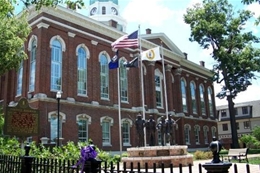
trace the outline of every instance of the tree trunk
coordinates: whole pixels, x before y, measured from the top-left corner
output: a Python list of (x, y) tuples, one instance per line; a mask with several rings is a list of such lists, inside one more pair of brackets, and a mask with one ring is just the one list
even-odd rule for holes
[(232, 140), (232, 144), (231, 148), (240, 148), (239, 145), (237, 132), (237, 128), (235, 115), (234, 106), (232, 95), (227, 95), (228, 106), (230, 115), (230, 120), (231, 130)]

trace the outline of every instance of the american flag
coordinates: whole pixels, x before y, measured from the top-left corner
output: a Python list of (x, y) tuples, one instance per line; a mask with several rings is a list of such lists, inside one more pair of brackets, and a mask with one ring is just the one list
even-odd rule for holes
[(120, 49), (118, 48), (123, 48), (138, 47), (138, 30), (129, 35), (125, 35), (119, 38), (114, 42), (111, 45), (113, 50)]

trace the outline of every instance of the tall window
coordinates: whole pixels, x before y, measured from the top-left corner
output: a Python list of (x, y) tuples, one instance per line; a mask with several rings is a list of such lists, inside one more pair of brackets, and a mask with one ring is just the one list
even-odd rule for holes
[(51, 90), (58, 91), (58, 90), (62, 90), (61, 86), (62, 74), (62, 46), (59, 40), (57, 39), (56, 39), (52, 41), (51, 46)]
[(187, 112), (187, 106), (186, 91), (186, 81), (183, 79), (181, 79), (181, 88), (182, 100), (182, 104), (183, 108), (182, 106), (183, 112)]
[(244, 124), (244, 129), (250, 129), (250, 121), (245, 121), (243, 122)]
[(197, 114), (197, 110), (196, 95), (196, 89), (195, 84), (196, 83), (192, 82), (190, 84), (191, 97), (192, 101), (192, 112), (195, 114)]
[(100, 95), (101, 93), (101, 98), (104, 99), (108, 99), (109, 97), (109, 90), (108, 85), (109, 87), (108, 83), (109, 84), (108, 62), (107, 56), (103, 53), (102, 53), (100, 57), (100, 81), (101, 79), (100, 84), (101, 91)]
[(107, 117), (101, 117), (100, 119), (102, 126), (102, 142), (103, 146), (111, 146), (111, 126), (113, 123), (113, 119), (109, 117), (105, 116)]
[(216, 134), (216, 130), (217, 132), (216, 127), (212, 126), (214, 127), (211, 127), (212, 137), (217, 137)]
[(78, 94), (81, 95), (86, 95), (87, 93), (87, 61), (86, 50), (82, 47), (81, 46), (78, 50), (77, 54), (78, 56), (78, 84), (77, 86), (78, 90)]
[(208, 133), (209, 129), (208, 126), (204, 126), (203, 129), (204, 134), (203, 132), (204, 136), (204, 143), (207, 144), (208, 144)]
[(22, 87), (23, 73), (23, 61), (21, 61), (18, 71), (17, 76), (17, 86), (16, 95), (21, 95), (22, 93)]
[[(58, 122), (57, 115), (58, 114), (55, 113), (51, 114), (49, 118), (50, 118), (50, 129), (51, 127), (50, 132), (51, 130), (50, 138), (51, 142), (56, 142), (57, 140), (57, 134)], [(62, 138), (62, 117), (60, 114), (59, 129), (59, 137)]]
[(210, 87), (208, 87), (208, 104), (210, 116), (214, 116), (213, 111), (213, 99), (212, 101), (213, 96), (212, 91)]
[(239, 126), (239, 122), (236, 122), (237, 130), (241, 129), (240, 128)]
[(106, 13), (106, 7), (104, 5), (102, 8), (102, 15), (105, 15)]
[(121, 101), (123, 101), (127, 102), (128, 100), (128, 82), (127, 73), (127, 69), (124, 67), (123, 62), (124, 64), (124, 60), (120, 60), (120, 81), (121, 97)]
[(121, 121), (123, 122), (122, 125), (122, 129), (123, 143), (124, 146), (130, 146), (130, 133), (131, 121), (127, 119)]
[(200, 134), (199, 136), (200, 132), (200, 126), (196, 125), (194, 127), (195, 140), (196, 144), (199, 144), (200, 142)]
[(31, 44), (31, 48), (30, 61), (30, 71), (29, 86), (29, 91), (34, 91), (35, 89), (35, 81), (36, 65), (36, 52), (37, 44), (35, 39), (34, 38)]
[(159, 70), (155, 70), (155, 84), (156, 100), (156, 105), (157, 107), (161, 107), (163, 106), (162, 103), (162, 94), (163, 90), (162, 85), (162, 75)]
[(186, 124), (185, 126), (184, 124), (184, 130), (185, 142), (188, 146), (190, 143), (190, 132), (191, 128), (190, 125)]
[(201, 111), (204, 116), (206, 114), (205, 107), (204, 91), (204, 87), (201, 83), (199, 87), (200, 95), (200, 101)]
[(78, 140), (81, 142), (87, 142), (88, 140), (88, 119), (82, 118), (81, 117), (78, 121)]

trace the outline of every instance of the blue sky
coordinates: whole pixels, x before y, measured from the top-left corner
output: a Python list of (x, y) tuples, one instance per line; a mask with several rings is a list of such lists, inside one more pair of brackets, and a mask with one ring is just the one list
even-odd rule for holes
[[(190, 30), (189, 25), (186, 25), (183, 20), (183, 15), (186, 11), (187, 7), (191, 7), (195, 3), (201, 2), (201, 0), (118, 0), (120, 8), (119, 10), (119, 14), (126, 19), (128, 24), (126, 32), (129, 34), (138, 29), (138, 25), (140, 25), (141, 34), (145, 34), (145, 29), (150, 28), (152, 31), (152, 33), (158, 33), (162, 32), (166, 34), (176, 45), (183, 52), (187, 52), (189, 60), (195, 63), (199, 63), (201, 60), (205, 61), (206, 68), (211, 69), (213, 64), (213, 61), (209, 54), (210, 54), (210, 50), (204, 50), (195, 42), (189, 42)], [(249, 86), (248, 90), (244, 92), (239, 94), (237, 98), (233, 101), (236, 103), (240, 102), (260, 99), (260, 77), (258, 80), (254, 80), (252, 86)], [(248, 6), (241, 4), (241, 0), (231, 0), (228, 2), (232, 3), (235, 9), (249, 9), (255, 12), (256, 16), (260, 16), (260, 4), (252, 4)], [(247, 29), (252, 30), (256, 35), (260, 36), (260, 26), (257, 27), (252, 24), (254, 23), (247, 23)], [(221, 100), (216, 97), (216, 105), (220, 105), (227, 104), (227, 101), (225, 99)], [(86, 8), (81, 11), (86, 10), (84, 14), (89, 14), (88, 9), (89, 0), (85, 0)], [(215, 93), (221, 90), (219, 85), (214, 85)], [(260, 47), (259, 43), (257, 46)]]

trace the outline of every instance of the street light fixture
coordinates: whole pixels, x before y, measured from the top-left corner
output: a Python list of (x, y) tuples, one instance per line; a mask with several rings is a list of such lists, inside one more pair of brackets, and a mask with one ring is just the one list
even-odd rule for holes
[(60, 134), (59, 136), (60, 128), (60, 104), (61, 94), (62, 92), (61, 91), (57, 91), (56, 96), (56, 98), (58, 103), (58, 107), (57, 111), (58, 109), (57, 116), (57, 143), (56, 143), (59, 148), (59, 140), (60, 136), (59, 138)]

